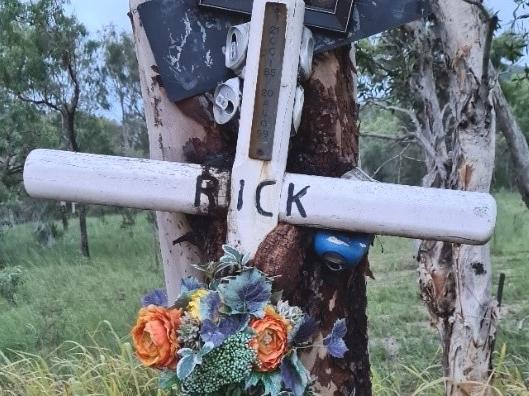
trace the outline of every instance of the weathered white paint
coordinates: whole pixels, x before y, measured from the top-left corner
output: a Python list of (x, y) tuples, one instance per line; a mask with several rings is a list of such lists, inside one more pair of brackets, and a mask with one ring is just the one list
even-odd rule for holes
[[(417, 187), (383, 183), (377, 183), (292, 174), (287, 174), (281, 200), (281, 219), (292, 224), (305, 225), (411, 238), (417, 238), (474, 244), (482, 244), (490, 239), (494, 230), (497, 212), (494, 198), (488, 194)], [(296, 185), (295, 193), (305, 186), (310, 186), (306, 194), (301, 200), (307, 214), (307, 218), (300, 218), (294, 204), (292, 217), (285, 216), (286, 201), (288, 197), (288, 186), (291, 182)]]
[[(24, 184), (28, 194), (34, 198), (55, 199), (59, 196), (65, 201), (118, 206), (167, 212), (192, 214), (207, 213), (208, 209), (207, 200), (204, 196), (199, 207), (195, 207), (195, 192), (198, 178), (203, 172), (200, 165), (160, 161), (77, 153), (77, 156), (65, 151), (47, 150), (34, 150), (27, 158), (24, 171)], [(228, 207), (227, 193), (229, 184), (228, 172), (210, 172), (219, 181), (220, 187), (218, 196), (219, 207)]]
[[(185, 115), (177, 106), (169, 100), (162, 87), (160, 87), (155, 59), (137, 10), (138, 6), (149, 0), (129, 0), (132, 25), (139, 67), (139, 73), (150, 145), (150, 155), (152, 159), (184, 162), (183, 146), (192, 137), (202, 138), (205, 133), (204, 128)], [(174, 241), (191, 231), (189, 224), (184, 215), (179, 213), (156, 212), (157, 226), (166, 285), (169, 301), (175, 300), (179, 293), (181, 279), (191, 275), (200, 276), (198, 272), (192, 265), (202, 261), (198, 248), (190, 243), (183, 243), (175, 245)], [(180, 133), (173, 133), (176, 129)]]
[[(285, 173), (292, 122), (293, 108), (297, 82), (299, 58), (304, 16), (304, 2), (300, 0), (276, 0), (272, 1), (261, 0), (254, 1), (250, 31), (250, 39), (247, 58), (240, 124), (235, 161), (233, 166), (231, 196), (233, 197), (228, 216), (228, 243), (254, 255), (259, 245), (276, 226), (278, 222), (280, 198), (282, 187), (281, 182)], [(267, 3), (286, 3), (287, 11), (287, 23), (285, 52), (283, 62), (283, 70), (272, 157), (272, 161), (260, 161), (249, 158), (250, 143), (256, 93), (265, 8)], [(268, 187), (262, 191), (261, 200), (263, 206), (271, 213), (273, 217), (264, 217), (259, 214), (256, 207), (256, 190), (259, 184), (266, 180), (277, 181), (277, 184)], [(241, 179), (246, 183), (242, 197), (246, 203), (240, 211), (237, 207)]]
[[(282, 187), (277, 213), (279, 220), (303, 226), (365, 232), (379, 234), (474, 244), (486, 243), (493, 233), (496, 217), (496, 203), (490, 194), (427, 188), (293, 174), (287, 174), (277, 184)], [(228, 188), (229, 172), (188, 164), (46, 150), (35, 150), (28, 156), (24, 172), (24, 181), (27, 192), (31, 197), (131, 207), (143, 209), (194, 214), (206, 214), (211, 204), (205, 194), (200, 194), (200, 205), (195, 206), (197, 179), (201, 176), (213, 177), (218, 183), (219, 188), (215, 196), (215, 205), (222, 209), (228, 206)], [(299, 204), (292, 198), (289, 212), (289, 199), (301, 191), (305, 191), (305, 195), (299, 196)], [(260, 215), (256, 215), (254, 226), (267, 219)], [(250, 201), (243, 205), (255, 209), (255, 201)], [(271, 211), (264, 199), (261, 203), (264, 210)], [(200, 186), (208, 187), (205, 180)]]

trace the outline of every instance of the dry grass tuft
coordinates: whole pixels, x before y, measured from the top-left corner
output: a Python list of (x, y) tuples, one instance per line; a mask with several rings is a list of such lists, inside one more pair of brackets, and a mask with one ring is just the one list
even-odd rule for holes
[(74, 342), (67, 342), (46, 356), (10, 351), (11, 358), (0, 352), (0, 394), (8, 396), (27, 396), (106, 395), (110, 396), (127, 395), (163, 395), (158, 389), (158, 373), (140, 366), (135, 358), (130, 343), (123, 341), (117, 336), (108, 322), (101, 323), (115, 339), (117, 353), (109, 349), (98, 346), (94, 341), (94, 346), (86, 347)]

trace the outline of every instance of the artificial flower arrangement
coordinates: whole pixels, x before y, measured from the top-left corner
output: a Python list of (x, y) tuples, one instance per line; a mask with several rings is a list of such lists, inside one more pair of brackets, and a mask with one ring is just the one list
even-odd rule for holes
[(323, 348), (333, 357), (342, 358), (347, 350), (343, 337), (346, 333), (345, 320), (337, 320), (331, 333), (317, 346), (311, 340), (318, 327), (316, 321), (307, 315), (299, 308), (281, 300), (281, 294), (272, 292), (272, 280), (260, 271), (248, 265), (250, 259), (229, 246), (223, 246), (224, 255), (219, 261), (197, 266), (205, 275), (206, 284), (192, 277), (182, 280), (181, 294), (171, 307), (167, 307), (166, 298), (158, 291), (146, 296), (132, 335), (138, 358), (144, 365), (162, 370), (161, 387), (178, 395), (194, 396), (255, 395), (290, 395), (299, 396), (312, 395), (310, 374), (300, 360), (299, 351), (306, 348), (316, 347)]

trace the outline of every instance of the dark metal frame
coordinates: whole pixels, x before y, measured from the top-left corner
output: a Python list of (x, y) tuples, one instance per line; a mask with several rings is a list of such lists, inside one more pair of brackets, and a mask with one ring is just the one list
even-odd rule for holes
[[(353, 0), (336, 0), (334, 9), (326, 9), (319, 7), (306, 6), (305, 23), (310, 26), (318, 28), (337, 32), (346, 33), (350, 20), (352, 12)], [(247, 14), (251, 14), (253, 2), (253, 0), (198, 0), (201, 6), (220, 9), (222, 10)]]

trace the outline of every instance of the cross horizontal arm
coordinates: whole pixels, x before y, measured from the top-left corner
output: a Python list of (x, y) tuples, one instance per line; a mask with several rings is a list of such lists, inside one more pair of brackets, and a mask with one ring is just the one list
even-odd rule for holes
[[(496, 204), (492, 196), (488, 194), (407, 186), (311, 176), (287, 173), (283, 180), (271, 180), (261, 183), (253, 194), (251, 202), (244, 202), (240, 196), (232, 197), (238, 209), (250, 204), (256, 207), (262, 217), (268, 217), (269, 210), (260, 198), (269, 186), (282, 185), (279, 219), (284, 222), (304, 226), (352, 231), (472, 244), (482, 244), (488, 241), (493, 233), (496, 217)], [(47, 150), (36, 150), (29, 155), (24, 169), (24, 181), (26, 190), (31, 197), (39, 198), (129, 207), (142, 209), (193, 214), (208, 214), (229, 206), (230, 172), (197, 165)]]

